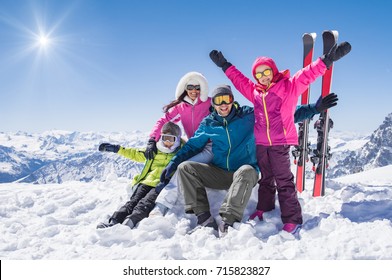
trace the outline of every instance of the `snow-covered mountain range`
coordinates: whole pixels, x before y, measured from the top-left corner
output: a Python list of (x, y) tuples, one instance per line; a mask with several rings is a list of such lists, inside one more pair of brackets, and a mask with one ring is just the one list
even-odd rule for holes
[[(118, 144), (127, 147), (145, 147), (148, 135), (140, 131), (111, 133), (107, 132), (73, 132), (53, 130), (39, 134), (32, 134), (24, 132), (0, 132), (0, 183), (11, 182), (19, 182), (43, 184), (48, 183), (60, 183), (73, 180), (87, 182), (94, 181), (103, 181), (111, 172), (120, 177), (130, 178), (141, 170), (142, 165), (128, 160), (112, 153), (100, 153), (97, 148), (101, 142), (108, 142)], [(330, 144), (333, 154), (329, 167), (327, 176), (334, 178), (392, 164), (392, 113), (387, 116), (382, 124), (369, 136), (360, 135), (356, 133), (336, 131), (332, 129), (330, 133)], [(316, 131), (311, 129), (310, 139), (312, 150), (316, 144)], [(313, 178), (310, 162), (307, 166), (307, 178)]]
[(142, 165), (110, 153), (102, 153), (97, 150), (100, 143), (105, 142), (121, 145), (127, 147), (141, 147), (145, 146), (147, 134), (138, 131), (119, 133), (71, 132), (54, 130), (39, 134), (32, 134), (24, 132), (0, 132), (0, 183), (17, 181), (20, 182), (44, 184), (45, 183), (60, 183), (73, 180), (80, 181), (89, 182), (93, 180), (102, 181), (109, 173), (114, 173), (121, 177), (131, 178), (136, 173), (140, 172)]
[(387, 116), (382, 124), (366, 139), (367, 141), (359, 148), (345, 153), (345, 156), (341, 158), (333, 168), (331, 176), (336, 177), (359, 172), (385, 166), (392, 164), (392, 113)]

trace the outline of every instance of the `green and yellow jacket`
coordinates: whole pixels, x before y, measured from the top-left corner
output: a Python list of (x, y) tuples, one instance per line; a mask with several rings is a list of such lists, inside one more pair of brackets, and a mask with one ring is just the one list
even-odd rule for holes
[(146, 161), (146, 158), (144, 154), (144, 149), (132, 148), (128, 148), (120, 147), (118, 154), (132, 160), (136, 162), (146, 162), (141, 173), (134, 176), (132, 183), (133, 186), (140, 183), (148, 186), (155, 187), (160, 181), (160, 176), (163, 170), (174, 156), (179, 149), (172, 153), (164, 153), (158, 150), (158, 152), (153, 159)]

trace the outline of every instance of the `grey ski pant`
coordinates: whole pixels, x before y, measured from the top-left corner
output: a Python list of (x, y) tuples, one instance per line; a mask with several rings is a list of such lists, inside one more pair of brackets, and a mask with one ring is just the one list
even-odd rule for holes
[(213, 189), (224, 190), (229, 190), (226, 195), (220, 208), (219, 213), (224, 221), (230, 224), (241, 221), (243, 216), (244, 211), (251, 195), (252, 191), (258, 180), (258, 173), (251, 165), (244, 165), (234, 172), (230, 172), (217, 167), (211, 164), (207, 164), (194, 162), (182, 162), (177, 169), (179, 182), (182, 187), (184, 192), (185, 208), (186, 213), (192, 213), (197, 214), (211, 210), (207, 196), (206, 187)]

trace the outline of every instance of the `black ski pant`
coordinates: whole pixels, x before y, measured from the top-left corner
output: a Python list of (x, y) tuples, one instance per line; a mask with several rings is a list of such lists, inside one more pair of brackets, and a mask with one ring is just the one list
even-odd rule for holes
[(134, 225), (135, 225), (143, 219), (147, 217), (151, 211), (155, 206), (155, 201), (158, 195), (156, 192), (154, 187), (146, 186), (148, 185), (139, 184), (128, 202), (118, 210), (112, 215), (111, 219), (114, 219), (120, 223), (122, 223), (126, 218), (130, 218)]

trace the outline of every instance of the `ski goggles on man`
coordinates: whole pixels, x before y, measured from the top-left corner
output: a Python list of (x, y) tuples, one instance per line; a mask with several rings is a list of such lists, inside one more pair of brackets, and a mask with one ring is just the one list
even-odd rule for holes
[(190, 84), (186, 86), (186, 89), (189, 90), (200, 90), (200, 85), (190, 85)]
[(161, 136), (161, 140), (164, 142), (168, 142), (172, 143), (176, 142), (177, 138), (176, 136), (168, 134), (162, 134)]
[(265, 71), (255, 73), (255, 75), (256, 79), (260, 79), (264, 76), (268, 76), (272, 74), (272, 69), (268, 68), (268, 69), (263, 70)]
[(221, 106), (219, 105), (225, 104), (229, 104), (233, 103), (234, 99), (233, 95), (229, 94), (223, 94), (225, 95), (220, 95), (213, 97), (212, 101), (214, 105)]

